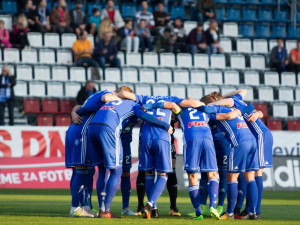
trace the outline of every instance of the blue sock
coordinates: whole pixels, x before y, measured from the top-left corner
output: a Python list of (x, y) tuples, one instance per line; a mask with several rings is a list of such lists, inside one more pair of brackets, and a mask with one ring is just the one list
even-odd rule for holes
[(255, 180), (252, 180), (248, 182), (247, 187), (247, 198), (249, 198), (249, 202), (250, 210), (248, 212), (252, 214), (256, 213), (256, 209), (258, 196), (258, 190)]
[(107, 179), (106, 190), (106, 195), (104, 203), (105, 207), (105, 212), (109, 211), (110, 210), (110, 206), (115, 195), (117, 191), (118, 187), (120, 183), (120, 179), (122, 172), (122, 168), (120, 168), (116, 169), (110, 170), (110, 176), (108, 180)]
[(128, 208), (129, 206), (129, 202), (131, 189), (131, 185), (130, 176), (121, 176), (121, 185), (122, 199), (123, 209)]
[(93, 209), (91, 198), (92, 197), (93, 187), (94, 180), (95, 168), (90, 168), (92, 169), (88, 169), (89, 173), (88, 175), (86, 187), (87, 187), (87, 203), (90, 208)]
[(210, 199), (210, 207), (216, 208), (216, 203), (218, 196), (219, 183), (217, 179), (211, 179), (209, 182), (208, 188), (208, 192)]
[(158, 199), (162, 193), (166, 185), (166, 184), (168, 177), (167, 175), (159, 175), (158, 174), (157, 179), (152, 188), (150, 196), (148, 199), (148, 203), (151, 203), (153, 207), (153, 203), (155, 203)]
[(72, 182), (71, 192), (72, 196), (72, 207), (78, 207), (79, 205), (80, 202), (81, 204), (81, 206), (85, 206), (84, 198), (85, 192), (85, 187), (86, 179), (88, 174), (88, 170), (82, 169), (78, 170), (77, 170)]
[(227, 174), (227, 170), (220, 170), (219, 173), (219, 192), (218, 201), (218, 205), (222, 206), (224, 205), (225, 197), (226, 199), (227, 189), (227, 183), (226, 178)]
[(233, 182), (227, 182), (227, 203), (228, 201), (227, 212), (228, 214), (232, 214), (234, 211), (235, 203), (237, 199), (238, 191), (238, 185), (237, 181)]
[(258, 197), (256, 210), (256, 214), (260, 214), (261, 210), (261, 203), (263, 191), (263, 178), (262, 176), (258, 176), (256, 177), (255, 178), (255, 179), (258, 191)]
[(155, 175), (146, 175), (145, 178), (145, 189), (147, 196), (148, 200), (149, 199), (154, 183)]
[(201, 174), (200, 185), (199, 183), (200, 189), (200, 194), (201, 192), (200, 199), (200, 203), (201, 205), (205, 205), (207, 204), (208, 190), (208, 180), (207, 173), (203, 172)]
[(246, 197), (247, 191), (247, 183), (242, 173), (239, 175), (238, 182), (238, 193), (237, 202), (235, 207), (241, 209), (243, 205), (245, 197)]
[(202, 213), (200, 205), (200, 196), (201, 196), (198, 185), (193, 185), (195, 186), (189, 186), (188, 188), (189, 194), (191, 201), (196, 213), (196, 216), (200, 216)]
[(73, 166), (72, 171), (72, 175), (70, 181), (70, 189), (71, 191), (73, 181), (76, 174), (76, 170)]
[(105, 197), (105, 192), (106, 182), (108, 174), (107, 170), (105, 169), (103, 165), (98, 167), (98, 178), (96, 187), (98, 199), (99, 206), (99, 210), (103, 208), (103, 204)]

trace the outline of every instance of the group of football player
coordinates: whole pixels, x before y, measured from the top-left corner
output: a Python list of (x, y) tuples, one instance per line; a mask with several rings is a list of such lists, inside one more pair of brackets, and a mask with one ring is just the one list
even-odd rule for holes
[[(262, 174), (263, 168), (272, 167), (272, 152), (273, 138), (271, 133), (262, 121), (263, 114), (244, 102), (247, 90), (237, 90), (223, 96), (218, 92), (214, 92), (197, 100), (191, 98), (183, 99), (173, 96), (148, 96), (134, 94), (131, 88), (124, 86), (112, 92), (106, 90), (95, 93), (88, 98), (83, 105), (75, 106), (72, 112), (72, 124), (67, 131), (65, 146), (66, 167), (74, 169), (70, 183), (72, 199), (70, 217), (86, 217), (119, 218), (110, 211), (110, 206), (120, 184), (122, 195), (122, 215), (143, 215), (144, 219), (158, 218), (157, 202), (167, 183), (170, 199), (170, 216), (181, 216), (176, 206), (177, 190), (177, 180), (175, 170), (174, 123), (178, 121), (183, 132), (183, 161), (184, 169), (187, 173), (189, 182), (188, 191), (195, 212), (190, 215), (192, 219), (203, 220), (203, 216), (210, 216), (215, 219), (261, 219), (260, 209), (263, 190), (263, 183)], [(130, 176), (132, 131), (134, 126), (141, 123), (139, 150), (139, 161), (137, 183), (138, 205), (137, 212), (130, 211), (129, 204), (131, 188)], [(95, 167), (99, 168), (96, 186), (100, 211), (93, 209), (91, 199), (95, 171)], [(223, 212), (224, 201), (226, 196), (228, 203), (227, 210)], [(144, 206), (144, 196), (146, 192), (148, 200)], [(241, 211), (245, 197), (247, 206)], [(209, 195), (209, 208), (205, 207)], [(198, 176), (201, 171), (200, 185), (198, 183)]]

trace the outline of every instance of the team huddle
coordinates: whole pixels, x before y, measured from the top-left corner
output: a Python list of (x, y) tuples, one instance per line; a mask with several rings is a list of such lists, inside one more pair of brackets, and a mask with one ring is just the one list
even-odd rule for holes
[[(176, 207), (177, 187), (176, 173), (174, 175), (174, 145), (172, 148), (173, 127), (174, 123), (177, 119), (183, 132), (183, 164), (189, 180), (188, 192), (195, 212), (190, 215), (193, 220), (203, 220), (203, 216), (210, 216), (215, 219), (261, 219), (260, 209), (263, 189), (262, 169), (272, 167), (272, 152), (273, 138), (271, 133), (261, 120), (263, 114), (244, 102), (246, 90), (237, 90), (223, 96), (218, 92), (214, 92), (201, 98), (200, 101), (191, 98), (183, 99), (173, 96), (152, 96), (136, 95), (129, 87), (123, 86), (112, 92), (107, 90), (98, 92), (89, 97), (82, 106), (75, 106), (72, 112), (72, 123), (67, 132), (65, 157), (66, 167), (74, 169), (70, 184), (72, 198), (71, 217), (86, 217), (119, 218), (110, 212), (110, 207), (119, 185), (122, 193), (122, 215), (143, 215), (144, 219), (158, 218), (157, 202), (167, 183), (171, 202), (170, 215), (175, 216), (181, 216)], [(132, 131), (134, 126), (141, 121), (137, 186), (139, 201), (137, 213), (129, 209), (129, 202), (131, 187), (130, 180)], [(98, 177), (96, 186), (99, 205), (99, 212), (92, 208), (91, 198), (93, 187), (93, 182), (96, 165), (98, 169)], [(147, 205), (143, 205), (143, 194), (139, 194), (142, 185), (148, 198)], [(227, 210), (223, 212), (223, 207), (226, 195), (228, 204)], [(245, 210), (241, 210), (245, 197), (246, 201)], [(201, 172), (200, 184), (198, 184), (198, 172)], [(209, 195), (209, 209), (206, 208), (206, 203)]]

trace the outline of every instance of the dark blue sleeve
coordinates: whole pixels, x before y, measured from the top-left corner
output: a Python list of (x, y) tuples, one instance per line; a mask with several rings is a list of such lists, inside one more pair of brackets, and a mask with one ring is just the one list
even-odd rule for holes
[(136, 103), (139, 104), (145, 104), (146, 102), (146, 97), (148, 96), (140, 95), (135, 94), (136, 98)]
[(177, 96), (170, 96), (164, 100), (167, 101), (175, 103), (178, 105), (180, 105), (180, 104), (184, 99), (176, 97)]
[(243, 100), (243, 99), (242, 95), (238, 94), (235, 95), (231, 97), (231, 98), (235, 100)]

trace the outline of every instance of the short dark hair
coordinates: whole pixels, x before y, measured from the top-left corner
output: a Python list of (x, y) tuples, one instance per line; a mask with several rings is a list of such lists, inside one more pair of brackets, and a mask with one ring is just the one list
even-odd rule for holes
[(171, 33), (171, 29), (168, 27), (164, 29), (163, 33), (167, 32), (170, 33)]
[(95, 7), (95, 8), (92, 9), (92, 14), (94, 14), (99, 11), (101, 11), (99, 9)]
[(202, 27), (203, 26), (203, 22), (202, 21), (198, 21), (197, 23), (197, 27)]
[(297, 40), (297, 46), (300, 42), (300, 40)]
[(142, 0), (141, 3), (142, 5), (143, 2), (147, 2), (148, 4), (148, 1), (146, 0)]
[(113, 1), (114, 3), (114, 0), (107, 0), (106, 3), (110, 2), (108, 1)]
[(146, 22), (146, 20), (144, 19), (142, 19), (141, 18), (140, 23), (142, 22)]
[(128, 18), (125, 18), (124, 20), (125, 24), (129, 24), (127, 23), (132, 22), (132, 20)]
[(283, 41), (285, 40), (281, 37), (279, 37), (278, 36), (277, 41), (282, 40)]

